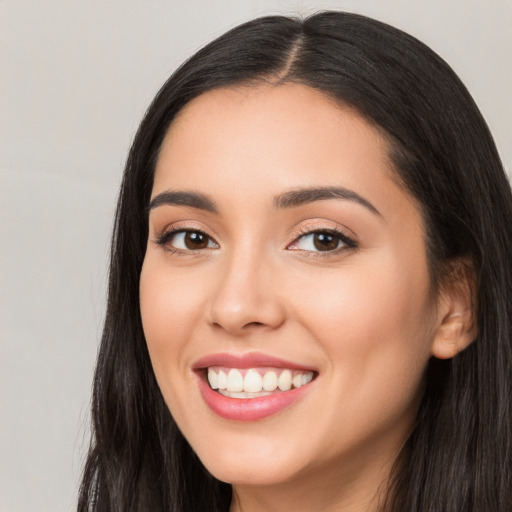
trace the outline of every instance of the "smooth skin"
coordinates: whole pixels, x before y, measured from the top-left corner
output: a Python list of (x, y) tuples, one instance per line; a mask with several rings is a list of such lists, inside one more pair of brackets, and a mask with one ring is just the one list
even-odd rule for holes
[[(205, 93), (188, 104), (172, 124), (163, 143), (156, 168), (152, 198), (169, 191), (199, 194), (209, 199), (209, 205), (159, 204), (150, 210), (148, 244), (140, 280), (140, 303), (144, 330), (156, 378), (173, 417), (202, 462), (215, 477), (234, 485), (231, 512), (280, 511), (377, 511), (395, 457), (411, 431), (423, 389), (424, 372), (430, 356), (452, 357), (473, 340), (470, 286), (443, 286), (439, 295), (434, 296), (426, 258), (425, 235), (420, 209), (406, 192), (397, 185), (386, 142), (379, 132), (354, 111), (336, 104), (321, 93), (302, 85), (285, 84), (221, 89)], [(199, 358), (219, 352), (238, 353), (259, 352), (317, 369), (318, 374), (307, 393), (296, 403), (267, 418), (246, 422), (223, 419), (211, 411), (200, 394), (193, 366)], [(350, 191), (347, 197), (316, 200), (291, 206), (275, 200), (290, 191), (335, 187)]]

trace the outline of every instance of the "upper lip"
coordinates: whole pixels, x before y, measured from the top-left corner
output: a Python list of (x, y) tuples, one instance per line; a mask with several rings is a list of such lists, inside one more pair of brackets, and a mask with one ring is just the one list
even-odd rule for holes
[(259, 367), (271, 367), (313, 371), (318, 371), (309, 365), (304, 365), (289, 361), (266, 354), (257, 352), (249, 352), (247, 353), (218, 353), (207, 355), (201, 358), (193, 364), (193, 369), (198, 370), (213, 366), (224, 366), (230, 368), (234, 368), (245, 369)]

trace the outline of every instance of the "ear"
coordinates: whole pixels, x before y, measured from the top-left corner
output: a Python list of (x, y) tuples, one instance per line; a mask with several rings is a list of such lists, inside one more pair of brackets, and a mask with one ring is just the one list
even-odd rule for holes
[(474, 340), (478, 333), (476, 318), (476, 282), (474, 268), (471, 262), (466, 259), (458, 259), (450, 264), (449, 271), (441, 284), (437, 304), (437, 314), (438, 322), (431, 349), (431, 355), (440, 359), (447, 359), (452, 358), (469, 346)]

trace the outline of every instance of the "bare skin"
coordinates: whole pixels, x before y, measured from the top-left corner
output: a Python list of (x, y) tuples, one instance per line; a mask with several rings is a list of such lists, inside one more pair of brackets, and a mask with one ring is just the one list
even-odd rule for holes
[[(427, 263), (423, 222), (420, 211), (410, 196), (395, 184), (386, 141), (361, 116), (302, 85), (289, 85), (213, 90), (190, 102), (174, 121), (164, 141), (156, 169), (152, 199), (177, 191), (196, 194), (207, 204), (156, 202), (150, 213), (148, 246), (140, 281), (141, 316), (154, 371), (164, 397), (177, 424), (207, 469), (216, 477), (233, 485), (234, 497), (230, 512), (312, 511), (377, 512), (395, 458), (411, 430), (422, 393), (424, 371), (430, 356), (451, 357), (472, 339), (467, 296), (446, 287), (440, 296), (433, 297)], [(201, 358), (219, 352), (234, 354), (261, 353), (315, 369), (315, 378), (300, 399), (272, 415), (255, 421), (237, 421), (219, 416), (204, 402), (194, 364)], [(292, 190), (343, 189), (343, 193), (303, 200), (285, 201)]]

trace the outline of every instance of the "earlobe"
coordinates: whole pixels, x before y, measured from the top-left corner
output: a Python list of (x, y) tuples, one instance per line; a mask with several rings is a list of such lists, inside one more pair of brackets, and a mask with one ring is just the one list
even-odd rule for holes
[(433, 340), (431, 352), (432, 356), (441, 359), (451, 359), (466, 348), (473, 342), (477, 335), (476, 308), (476, 286), (474, 269), (472, 263), (464, 259), (454, 262), (450, 271), (442, 284), (438, 299), (438, 323)]

